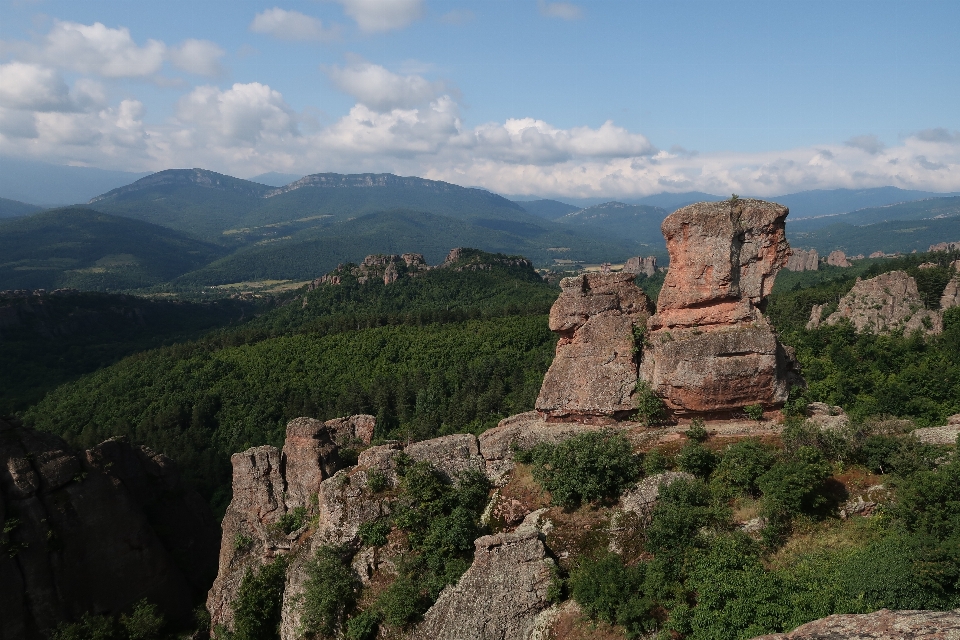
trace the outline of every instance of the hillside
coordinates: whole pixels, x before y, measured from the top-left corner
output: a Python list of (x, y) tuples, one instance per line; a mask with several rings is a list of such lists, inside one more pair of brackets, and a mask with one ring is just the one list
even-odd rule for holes
[(825, 255), (834, 250), (842, 250), (849, 256), (860, 255), (868, 255), (876, 251), (909, 253), (915, 250), (921, 252), (925, 251), (931, 245), (939, 242), (960, 240), (960, 215), (937, 219), (897, 220), (859, 226), (843, 223), (836, 223), (811, 231), (798, 231), (798, 225), (788, 225), (788, 237), (793, 247), (800, 248), (816, 248), (820, 255)]
[(99, 194), (130, 183), (149, 174), (107, 170), (91, 167), (58, 165), (20, 157), (16, 158), (0, 155), (0, 197), (7, 198), (44, 207), (49, 207), (83, 203)]
[[(895, 187), (880, 187), (860, 190), (844, 189), (822, 190), (811, 190), (767, 198), (789, 207), (795, 222), (804, 218), (830, 216), (852, 212), (863, 209), (880, 208), (898, 204), (934, 198), (954, 196), (959, 194), (945, 194), (914, 190), (906, 190)], [(886, 219), (904, 219), (902, 218), (882, 218), (875, 220), (867, 220), (866, 222), (876, 222)], [(865, 222), (850, 222), (854, 224), (861, 224)]]
[(579, 210), (579, 207), (555, 200), (545, 199), (525, 201), (516, 201), (517, 204), (530, 213), (547, 219), (554, 220), (573, 212)]
[(576, 211), (557, 219), (557, 222), (566, 226), (602, 233), (607, 236), (635, 242), (642, 248), (642, 252), (660, 255), (666, 255), (660, 225), (669, 212), (663, 208), (645, 205), (631, 205), (620, 202), (611, 201)]
[(367, 214), (348, 220), (330, 223), (324, 227), (296, 230), (294, 225), (275, 227), (278, 238), (240, 250), (176, 280), (175, 286), (196, 286), (266, 278), (309, 279), (331, 270), (339, 263), (358, 262), (366, 255), (377, 253), (399, 253), (411, 250), (424, 254), (429, 263), (437, 264), (453, 246), (472, 246), (486, 251), (525, 255), (539, 265), (550, 264), (557, 258), (590, 262), (623, 259), (638, 253), (642, 249), (638, 245), (608, 236), (596, 229), (577, 230), (534, 218), (537, 223), (499, 218), (477, 218), (466, 220), (418, 211), (394, 210)]
[(960, 196), (929, 198), (877, 207), (865, 208), (813, 218), (799, 218), (792, 221), (795, 231), (810, 232), (836, 224), (845, 224), (861, 226), (896, 221), (909, 221), (960, 216)]
[(4, 198), (0, 198), (0, 218), (10, 218), (23, 216), (40, 211), (42, 207)]
[(51, 289), (66, 287), (88, 290), (111, 290), (147, 287), (168, 281), (183, 273), (193, 270), (222, 255), (222, 250), (214, 245), (199, 241), (167, 228), (127, 218), (101, 213), (85, 207), (68, 207), (8, 220), (0, 221), (0, 289)]

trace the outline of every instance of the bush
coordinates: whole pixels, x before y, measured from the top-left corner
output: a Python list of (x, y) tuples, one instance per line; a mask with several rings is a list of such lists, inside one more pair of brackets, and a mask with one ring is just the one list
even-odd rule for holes
[(85, 613), (78, 622), (60, 624), (52, 635), (52, 640), (118, 640), (119, 636), (116, 631), (114, 620), (110, 616)]
[(659, 449), (654, 449), (645, 454), (642, 464), (644, 475), (654, 475), (666, 471), (669, 467), (669, 460)]
[(359, 536), (364, 546), (380, 547), (388, 543), (387, 537), (391, 529), (390, 520), (381, 518), (376, 520), (362, 523), (359, 528)]
[(661, 486), (658, 499), (652, 513), (651, 522), (647, 530), (646, 549), (657, 556), (658, 561), (672, 563), (673, 572), (679, 571), (679, 561), (690, 547), (696, 543), (700, 529), (714, 522), (717, 516), (711, 505), (711, 495), (708, 486), (700, 480), (690, 481), (680, 478), (667, 485)]
[(686, 437), (692, 441), (701, 443), (707, 440), (709, 435), (705, 427), (704, 420), (697, 418), (692, 421), (691, 427), (685, 433)]
[(921, 471), (899, 484), (898, 491), (899, 503), (895, 512), (911, 531), (932, 537), (937, 540), (944, 540), (960, 532), (960, 459), (955, 452), (952, 462), (932, 471)]
[(234, 632), (231, 637), (235, 640), (261, 640), (278, 637), (287, 562), (284, 557), (279, 557), (270, 564), (264, 565), (256, 572), (248, 568), (243, 576), (239, 590), (231, 606), (234, 614)]
[(385, 474), (377, 470), (372, 470), (367, 473), (367, 485), (371, 492), (375, 494), (380, 493), (387, 489), (389, 485), (388, 479)]
[(135, 604), (130, 615), (121, 614), (120, 623), (129, 640), (153, 640), (159, 637), (164, 626), (164, 618), (158, 613), (156, 605), (149, 603), (145, 598)]
[(639, 471), (638, 459), (633, 455), (631, 444), (624, 436), (617, 434), (590, 432), (575, 437), (556, 445), (543, 443), (535, 447), (531, 452), (534, 479), (551, 494), (553, 503), (568, 508), (573, 508), (582, 503), (615, 498), (637, 478)]
[(348, 620), (344, 636), (348, 640), (373, 640), (376, 636), (380, 619), (378, 614), (374, 611), (368, 610), (359, 614)]
[(634, 394), (637, 404), (636, 420), (646, 426), (654, 426), (662, 423), (666, 416), (666, 409), (661, 398), (657, 396), (653, 390), (645, 380), (638, 380)]
[(643, 594), (645, 578), (645, 565), (625, 566), (620, 556), (612, 553), (606, 553), (595, 559), (587, 558), (572, 572), (569, 581), (572, 596), (592, 619), (625, 626), (629, 638), (635, 638), (653, 629), (656, 623), (652, 615), (654, 602)]
[(830, 474), (830, 469), (820, 452), (810, 447), (801, 447), (790, 458), (778, 462), (760, 477), (757, 484), (763, 494), (764, 510), (768, 516), (782, 515), (792, 516), (804, 513), (810, 514), (826, 504), (824, 493), (824, 482)]
[(744, 412), (750, 419), (758, 421), (762, 421), (764, 411), (762, 405), (758, 404), (751, 404), (743, 407)]
[(285, 534), (289, 534), (301, 528), (305, 522), (306, 516), (306, 511), (305, 507), (299, 506), (292, 511), (281, 515), (276, 524), (276, 527)]
[(349, 563), (350, 554), (349, 550), (328, 546), (321, 546), (305, 567), (307, 577), (301, 602), (301, 623), (303, 632), (325, 638), (332, 638), (341, 626), (347, 614), (354, 607), (361, 586)]
[(718, 460), (715, 454), (698, 442), (690, 442), (682, 448), (677, 457), (677, 465), (680, 470), (690, 473), (701, 478), (706, 478), (710, 475), (717, 464)]
[(415, 580), (403, 571), (399, 577), (381, 594), (377, 602), (377, 608), (384, 623), (397, 628), (401, 628), (412, 622), (416, 621), (431, 604), (425, 593), (418, 587)]
[(748, 494), (755, 497), (759, 494), (758, 479), (775, 464), (775, 458), (772, 452), (755, 439), (746, 439), (728, 446), (724, 452), (713, 475), (714, 480), (724, 486), (732, 487), (738, 492)]
[(857, 459), (873, 472), (882, 474), (893, 473), (904, 475), (910, 475), (921, 470), (929, 470), (933, 468), (939, 452), (937, 448), (920, 442), (914, 437), (898, 437), (883, 435), (873, 435), (866, 438), (860, 446), (857, 452)]

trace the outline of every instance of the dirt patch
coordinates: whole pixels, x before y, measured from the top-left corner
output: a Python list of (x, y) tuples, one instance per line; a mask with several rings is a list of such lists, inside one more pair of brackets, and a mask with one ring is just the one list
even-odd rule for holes
[(627, 637), (622, 627), (610, 625), (603, 622), (594, 623), (584, 616), (576, 603), (568, 600), (561, 608), (551, 627), (547, 636), (551, 640), (622, 640)]
[(538, 509), (549, 506), (551, 499), (549, 492), (545, 491), (533, 478), (530, 465), (517, 463), (511, 472), (507, 483), (498, 490), (492, 510), (489, 524), (492, 532), (510, 529), (520, 524), (526, 515)]
[(572, 511), (566, 511), (559, 507), (554, 507), (547, 511), (544, 517), (552, 522), (553, 527), (546, 536), (546, 545), (556, 557), (563, 570), (570, 570), (576, 559), (595, 554), (606, 549), (609, 543), (608, 527), (611, 513), (609, 509), (586, 505)]

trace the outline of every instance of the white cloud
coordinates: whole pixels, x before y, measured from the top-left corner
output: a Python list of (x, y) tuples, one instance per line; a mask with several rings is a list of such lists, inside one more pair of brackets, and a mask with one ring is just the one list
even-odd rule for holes
[(577, 20), (582, 17), (582, 10), (576, 5), (570, 2), (547, 2), (544, 0), (538, 0), (538, 7), (541, 14), (548, 17), (558, 18), (569, 21)]
[(197, 75), (208, 76), (216, 76), (223, 72), (219, 59), (224, 55), (224, 51), (216, 44), (207, 40), (189, 39), (169, 50), (169, 59), (177, 68)]
[(0, 106), (9, 108), (36, 111), (55, 111), (72, 110), (73, 106), (67, 85), (57, 71), (40, 65), (18, 62), (0, 64)]
[(256, 15), (249, 28), (254, 32), (267, 34), (283, 40), (294, 41), (327, 41), (336, 37), (338, 31), (334, 28), (325, 28), (320, 20), (296, 11), (274, 7)]
[(193, 137), (213, 138), (217, 143), (229, 146), (254, 145), (266, 138), (272, 138), (278, 142), (297, 135), (296, 116), (280, 93), (263, 84), (254, 82), (246, 84), (236, 83), (230, 89), (223, 91), (213, 86), (202, 86), (196, 88), (180, 100), (177, 107), (177, 114), (180, 121), (193, 127)]
[(960, 143), (960, 131), (955, 131), (951, 133), (947, 128), (938, 128), (928, 129), (917, 132), (914, 137), (919, 140), (927, 142), (948, 143), (953, 144)]
[(129, 29), (122, 27), (115, 29), (109, 28), (99, 22), (89, 25), (67, 22), (57, 22), (43, 40), (42, 47), (32, 54), (51, 65), (84, 73), (96, 74), (111, 78), (148, 76), (157, 72), (162, 65), (166, 51), (165, 43), (149, 39), (143, 47), (138, 46), (131, 37)]
[(423, 0), (337, 0), (343, 7), (345, 13), (356, 21), (361, 30), (367, 32), (382, 32), (405, 27), (421, 17), (423, 13)]
[(326, 73), (338, 88), (368, 107), (380, 111), (386, 111), (396, 108), (408, 108), (424, 104), (441, 94), (444, 90), (443, 83), (429, 81), (418, 75), (401, 75), (393, 73), (383, 67), (359, 60), (342, 67), (333, 66), (325, 68)]

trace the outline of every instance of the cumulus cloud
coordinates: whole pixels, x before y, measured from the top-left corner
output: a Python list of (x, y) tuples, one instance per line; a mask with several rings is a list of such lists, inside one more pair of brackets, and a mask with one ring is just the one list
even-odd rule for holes
[(95, 74), (112, 78), (147, 76), (154, 74), (161, 68), (167, 48), (163, 42), (150, 39), (144, 46), (138, 46), (131, 36), (129, 29), (122, 27), (114, 29), (97, 22), (91, 25), (58, 21), (44, 39), (40, 48), (33, 51), (33, 55), (50, 65), (85, 73)]
[(859, 149), (873, 155), (877, 154), (884, 150), (885, 146), (883, 142), (875, 135), (870, 134), (866, 135), (861, 135), (852, 137), (844, 143), (846, 146)]
[(220, 63), (220, 58), (224, 55), (224, 51), (216, 44), (207, 40), (189, 39), (169, 50), (169, 58), (173, 65), (180, 69), (197, 75), (208, 76), (215, 76), (221, 74), (223, 70)]
[(73, 106), (67, 85), (57, 71), (40, 65), (17, 62), (0, 64), (0, 105), (7, 108), (37, 111), (55, 111), (72, 110)]
[(405, 27), (421, 17), (423, 13), (423, 0), (338, 0), (346, 14), (355, 20), (362, 31), (369, 32), (382, 32)]
[(538, 7), (541, 15), (554, 18), (558, 18), (569, 21), (577, 20), (582, 17), (582, 10), (576, 5), (570, 2), (548, 2), (544, 0), (538, 0)]
[(404, 75), (395, 74), (381, 66), (360, 60), (356, 60), (345, 66), (337, 66), (325, 67), (325, 71), (337, 88), (358, 100), (363, 105), (379, 111), (388, 111), (395, 108), (408, 108), (427, 103), (441, 94), (445, 89), (443, 83), (431, 82), (416, 74)]
[(335, 28), (326, 28), (319, 19), (306, 15), (301, 12), (274, 7), (256, 15), (249, 28), (254, 32), (267, 34), (283, 40), (294, 41), (316, 41), (323, 42), (328, 41), (336, 37), (337, 33)]
[(193, 126), (195, 134), (213, 138), (220, 144), (231, 146), (246, 144), (252, 145), (265, 138), (281, 139), (297, 135), (296, 116), (280, 93), (263, 84), (255, 82), (245, 84), (237, 83), (225, 92), (214, 86), (202, 86), (196, 88), (180, 100), (177, 107), (178, 118), (184, 123)]
[(934, 128), (920, 131), (916, 133), (914, 137), (919, 140), (927, 142), (946, 143), (960, 143), (960, 131), (951, 132), (945, 128)]

